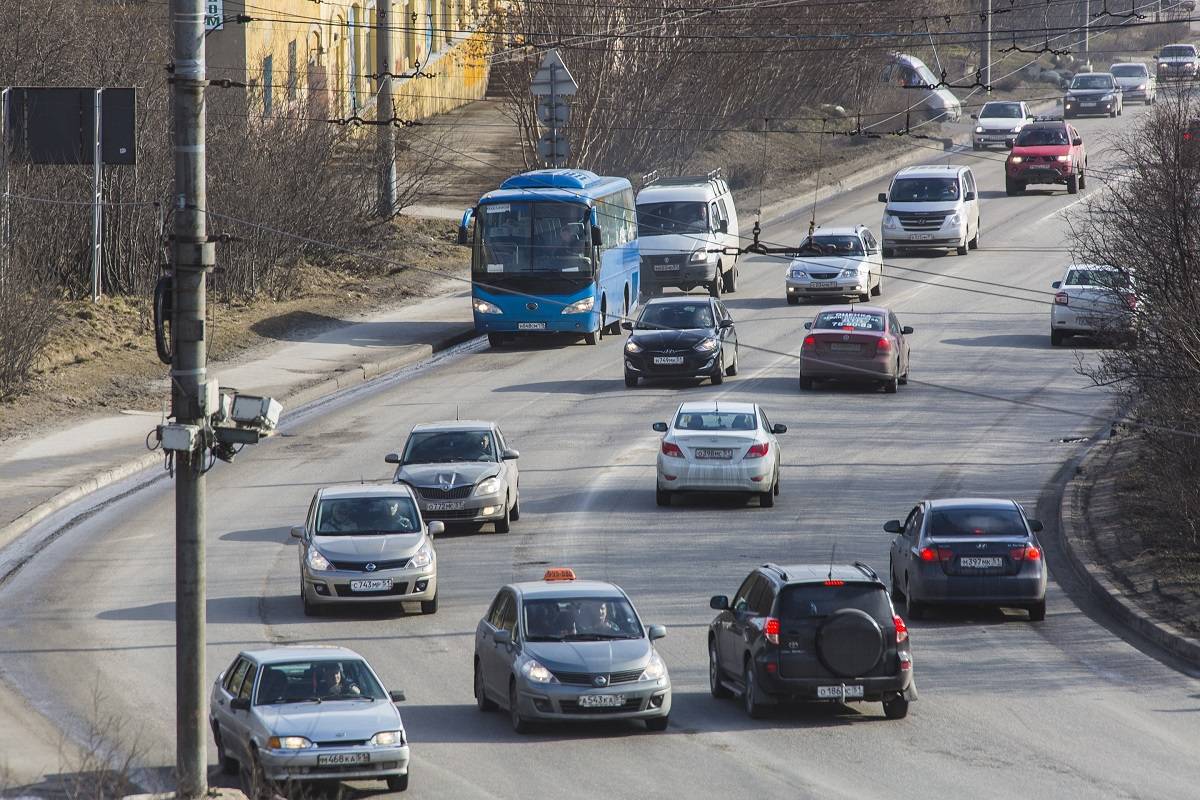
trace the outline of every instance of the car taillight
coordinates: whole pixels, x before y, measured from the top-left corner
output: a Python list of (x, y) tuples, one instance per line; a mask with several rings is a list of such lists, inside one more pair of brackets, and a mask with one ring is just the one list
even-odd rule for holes
[(779, 618), (769, 617), (764, 620), (763, 630), (765, 637), (769, 643), (779, 645), (779, 636), (781, 627)]
[(747, 451), (744, 456), (744, 459), (751, 459), (764, 457), (768, 454), (769, 448), (769, 443), (764, 442), (752, 445)]
[(684, 455), (681, 449), (674, 443), (663, 441), (661, 447), (662, 454), (671, 457), (683, 458)]
[(1058, 305), (1063, 305), (1065, 306), (1069, 305), (1069, 297), (1066, 291), (1060, 291), (1056, 293), (1054, 299), (1054, 303)]
[(1039, 548), (1031, 545), (1010, 548), (1010, 558), (1015, 561), (1027, 560), (1034, 561), (1041, 559), (1042, 554)]
[(815, 336), (809, 335), (805, 337), (802, 347), (807, 348), (811, 348), (815, 347), (816, 343)]
[(927, 546), (921, 549), (918, 554), (921, 560), (926, 562), (943, 561), (950, 561), (953, 557), (953, 551), (947, 547), (941, 547), (935, 548)]
[(919, 556), (922, 561), (929, 562), (936, 561), (938, 557), (937, 552), (934, 548), (928, 547), (924, 547), (919, 552)]
[(893, 619), (896, 633), (896, 640), (897, 644), (901, 643), (908, 639), (908, 633), (906, 625), (902, 619), (902, 618), (897, 615), (893, 615)]
[(839, 587), (844, 586), (844, 581), (839, 579), (829, 579), (823, 582), (825, 586), (834, 587)]
[(891, 348), (891, 343), (889, 339), (885, 337), (882, 337), (877, 340), (876, 347), (876, 352), (888, 352)]

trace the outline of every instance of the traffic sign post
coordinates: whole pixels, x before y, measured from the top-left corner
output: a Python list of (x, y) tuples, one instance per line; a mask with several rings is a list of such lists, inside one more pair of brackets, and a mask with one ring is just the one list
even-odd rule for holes
[(557, 50), (549, 50), (534, 77), (531, 86), (531, 93), (538, 98), (537, 115), (539, 121), (550, 129), (540, 139), (537, 145), (539, 157), (552, 167), (560, 167), (564, 165), (570, 153), (568, 137), (560, 130), (565, 127), (570, 113), (569, 103), (561, 98), (569, 98), (578, 92), (578, 84), (570, 73)]

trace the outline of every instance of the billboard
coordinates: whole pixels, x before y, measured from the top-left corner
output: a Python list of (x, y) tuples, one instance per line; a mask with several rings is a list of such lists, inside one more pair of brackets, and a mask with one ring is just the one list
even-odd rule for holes
[[(8, 94), (4, 133), (14, 161), (35, 164), (94, 164), (94, 153), (96, 89), (80, 87), (11, 87)], [(101, 93), (101, 150), (103, 163), (107, 165), (133, 165), (136, 161), (136, 102), (134, 88), (105, 88)]]

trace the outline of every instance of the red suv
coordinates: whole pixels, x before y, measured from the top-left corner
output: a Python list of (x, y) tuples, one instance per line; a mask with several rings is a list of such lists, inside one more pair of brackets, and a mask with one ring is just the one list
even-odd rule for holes
[(1006, 162), (1006, 193), (1011, 196), (1023, 193), (1029, 184), (1065, 184), (1069, 193), (1073, 194), (1085, 186), (1086, 151), (1079, 133), (1072, 125), (1061, 120), (1035, 122), (1021, 129), (1016, 138)]

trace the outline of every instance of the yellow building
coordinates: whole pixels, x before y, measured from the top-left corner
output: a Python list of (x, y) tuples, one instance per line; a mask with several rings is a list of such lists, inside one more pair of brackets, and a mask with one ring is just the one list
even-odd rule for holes
[(392, 80), (396, 117), (414, 120), (442, 113), (484, 96), (488, 78), (487, 56), (491, 41), (486, 31), (491, 0), (405, 0), (391, 3), (391, 17), (387, 33), (377, 30), (377, 0), (205, 0), (208, 8), (207, 61), (210, 80), (230, 79), (248, 84), (254, 103), (265, 117), (304, 104), (332, 118), (375, 115), (378, 38), (386, 33), (392, 37), (393, 75), (412, 75)]

